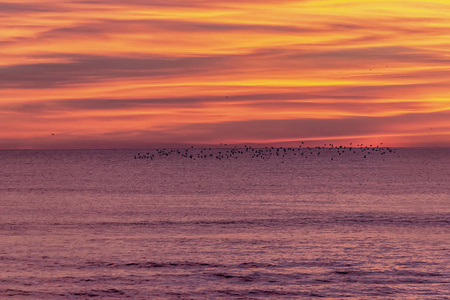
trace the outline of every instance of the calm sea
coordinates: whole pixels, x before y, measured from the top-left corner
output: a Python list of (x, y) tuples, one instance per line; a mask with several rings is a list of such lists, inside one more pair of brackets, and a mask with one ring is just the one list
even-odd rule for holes
[(277, 150), (185, 149), (157, 151), (114, 150), (102, 151), (0, 151), (0, 298), (51, 299), (122, 298), (145, 299), (297, 299), (322, 297), (328, 299), (450, 299), (450, 149), (401, 149), (383, 154), (376, 149), (351, 151), (347, 149)]

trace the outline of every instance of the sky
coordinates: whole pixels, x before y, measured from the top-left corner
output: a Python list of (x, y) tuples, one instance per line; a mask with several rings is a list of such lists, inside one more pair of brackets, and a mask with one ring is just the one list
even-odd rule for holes
[(382, 143), (394, 146), (450, 146), (450, 1), (427, 1), (263, 0), (51, 0), (0, 0), (0, 149), (141, 148), (178, 145), (267, 144), (291, 145), (303, 141), (310, 143)]

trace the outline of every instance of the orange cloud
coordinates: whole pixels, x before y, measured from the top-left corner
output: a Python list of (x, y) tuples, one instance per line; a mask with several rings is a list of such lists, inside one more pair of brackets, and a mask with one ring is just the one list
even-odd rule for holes
[[(303, 139), (320, 141), (338, 139), (385, 139), (393, 145), (416, 145), (449, 146), (450, 122), (449, 82), (450, 78), (449, 7), (445, 1), (301, 1), (250, 0), (246, 1), (189, 1), (134, 0), (125, 2), (115, 0), (39, 2), (29, 0), (13, 1), (0, 0), (0, 148), (96, 147), (148, 147), (155, 144), (238, 142), (286, 142)], [(48, 140), (50, 132), (56, 133), (59, 140)]]

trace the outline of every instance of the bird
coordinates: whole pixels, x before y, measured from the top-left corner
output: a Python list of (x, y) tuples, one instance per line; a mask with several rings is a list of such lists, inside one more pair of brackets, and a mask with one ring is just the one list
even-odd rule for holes
[[(139, 153), (134, 155), (134, 159), (155, 159), (158, 157), (167, 157), (176, 154), (191, 160), (202, 159), (215, 159), (219, 160), (236, 159), (240, 158), (240, 155), (247, 153), (251, 159), (259, 159), (266, 160), (271, 158), (280, 157), (277, 159), (281, 159), (281, 163), (286, 163), (285, 159), (293, 155), (293, 157), (302, 157), (308, 160), (308, 156), (315, 154), (319, 157), (327, 157), (326, 155), (320, 155), (325, 152), (320, 149), (326, 149), (327, 143), (323, 147), (319, 146), (312, 147), (308, 146), (306, 150), (303, 152), (300, 144), (297, 148), (274, 147), (256, 148), (246, 145), (241, 149), (236, 146), (217, 152), (212, 148), (207, 148), (195, 150), (196, 149), (193, 145), (187, 146), (187, 149), (177, 149), (173, 150), (163, 149), (156, 149), (156, 154), (151, 154), (151, 151), (144, 154)], [(363, 148), (363, 144), (357, 144), (363, 154), (364, 159), (368, 159), (370, 154), (380, 151), (381, 155), (389, 155), (389, 153), (396, 153), (395, 150), (388, 147), (382, 147), (384, 143), (380, 143), (380, 146), (375, 146), (371, 143)], [(346, 156), (352, 153), (356, 155), (357, 151), (351, 146), (336, 145), (330, 144), (329, 145), (328, 151), (336, 150), (338, 156)], [(334, 161), (334, 157), (327, 156), (331, 161)], [(220, 143), (223, 147), (228, 144)], [(50, 133), (51, 135), (55, 135), (54, 133)], [(350, 141), (349, 145), (353, 145)], [(300, 141), (301, 144), (305, 143)]]

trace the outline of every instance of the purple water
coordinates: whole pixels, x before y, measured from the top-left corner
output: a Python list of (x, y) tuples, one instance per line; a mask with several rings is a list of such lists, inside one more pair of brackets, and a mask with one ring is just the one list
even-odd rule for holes
[[(374, 151), (364, 159), (364, 152), (338, 154), (335, 150), (288, 151), (277, 156), (273, 153), (252, 158), (253, 151), (232, 154), (225, 149), (202, 150), (189, 148), (187, 159), (176, 152), (164, 155), (153, 150), (139, 152), (154, 158), (133, 159), (139, 151), (129, 150), (91, 151), (0, 151), (0, 297), (39, 299), (69, 298), (200, 299), (323, 298), (390, 299), (450, 299), (450, 149), (401, 149), (384, 155)], [(224, 157), (218, 160), (219, 150)]]

